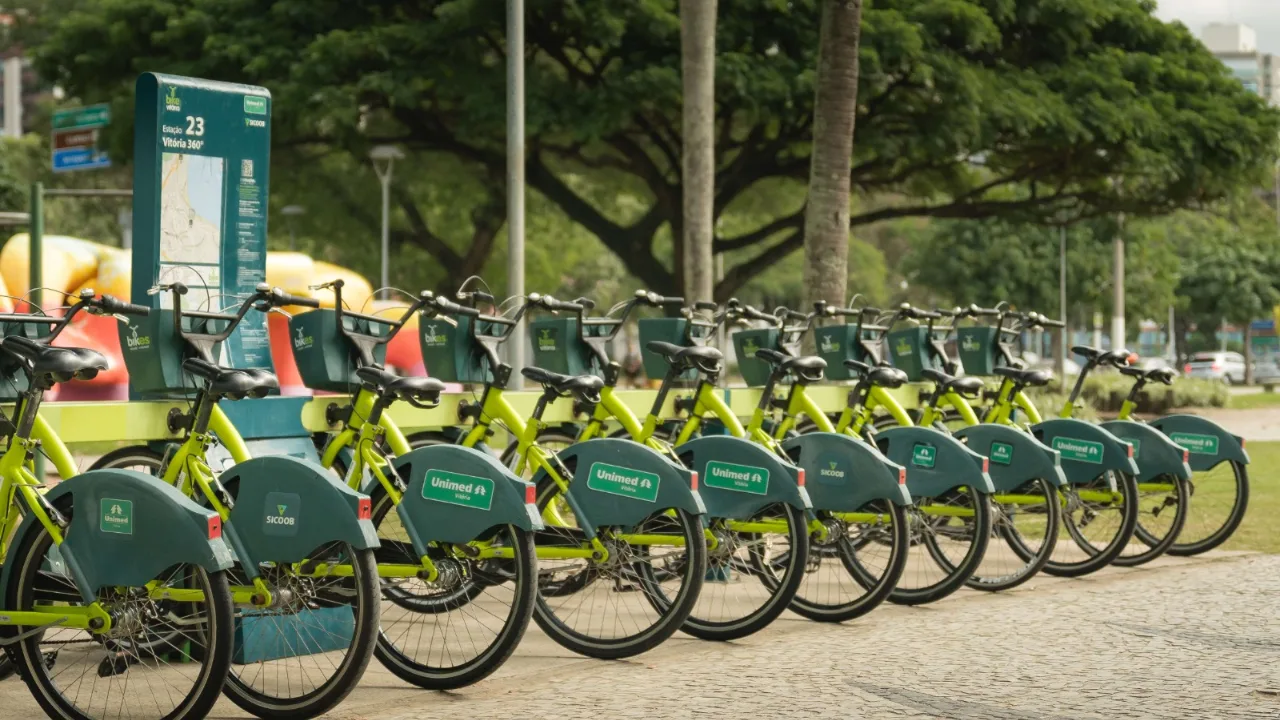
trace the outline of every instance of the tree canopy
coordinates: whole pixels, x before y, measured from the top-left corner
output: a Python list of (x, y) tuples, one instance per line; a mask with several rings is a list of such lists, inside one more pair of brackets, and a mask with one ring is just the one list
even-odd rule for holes
[[(856, 147), (849, 169), (857, 199), (851, 218), (853, 229), (893, 217), (1006, 218), (1035, 222), (1068, 222), (1123, 211), (1138, 217), (1207, 205), (1257, 181), (1274, 167), (1280, 115), (1242, 87), (1184, 27), (1153, 18), (1153, 0), (878, 0), (863, 12)], [(32, 13), (38, 68), (84, 101), (111, 100), (120, 118), (130, 117), (132, 80), (140, 71), (155, 70), (266, 85), (275, 94), (275, 155), (303, 174), (337, 154), (357, 165), (374, 143), (400, 143), (418, 158), (449, 157), (448, 168), (466, 179), (435, 178), (438, 183), (469, 187), (462, 232), (444, 233), (433, 219), (423, 185), (398, 186), (395, 240), (432, 256), (452, 276), (482, 268), (504, 216), (505, 5), (484, 0), (190, 0), (180, 3), (147, 0), (58, 0), (60, 13)], [(527, 7), (528, 181), (538, 194), (615, 254), (635, 278), (659, 291), (675, 291), (681, 238), (679, 21), (674, 0), (531, 0)], [(767, 215), (754, 206), (761, 183), (803, 182), (808, 172), (818, 26), (816, 0), (736, 0), (717, 24), (716, 248), (728, 259), (716, 296), (725, 297), (803, 245), (803, 202)], [(325, 184), (325, 204), (356, 209), (360, 203), (347, 175), (318, 172), (308, 181)], [(130, 136), (121, 133), (114, 152), (128, 156)]]

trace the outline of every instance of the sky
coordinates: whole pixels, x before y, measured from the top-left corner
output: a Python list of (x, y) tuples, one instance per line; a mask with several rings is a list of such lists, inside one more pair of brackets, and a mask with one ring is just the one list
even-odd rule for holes
[(1280, 54), (1280, 0), (1158, 0), (1157, 16), (1166, 21), (1179, 20), (1198, 37), (1204, 26), (1211, 22), (1239, 23), (1251, 26), (1257, 33), (1259, 51)]

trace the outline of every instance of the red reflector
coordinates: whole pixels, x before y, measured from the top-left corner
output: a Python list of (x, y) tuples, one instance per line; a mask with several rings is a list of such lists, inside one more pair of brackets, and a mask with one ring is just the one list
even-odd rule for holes
[(1127, 454), (1129, 458), (1134, 458), (1134, 449), (1132, 443), (1126, 443), (1127, 447)]
[(900, 468), (899, 472), (898, 483), (900, 485), (906, 485), (906, 473), (905, 468)]
[(804, 487), (806, 482), (806, 478), (805, 471), (802, 467), (798, 471), (798, 476), (797, 481), (799, 487)]
[(371, 519), (371, 498), (363, 498), (358, 501), (358, 508), (357, 513), (358, 519)]
[(1184, 449), (1183, 454), (1183, 459), (1184, 463), (1188, 463), (1189, 461), (1189, 451), (1188, 451)]
[(221, 518), (216, 514), (208, 518), (207, 527), (207, 536), (209, 540), (219, 539), (221, 536)]
[(1242, 438), (1241, 437), (1240, 444), (1242, 451), (1245, 447), (1245, 442), (1246, 442), (1244, 438)]
[(1189, 363), (1184, 366), (1184, 374), (1190, 375), (1192, 371), (1192, 367)]
[(698, 490), (699, 482), (699, 476), (696, 471), (691, 473), (691, 490), (696, 491)]
[(531, 505), (536, 505), (536, 486), (531, 483), (526, 485), (525, 496), (525, 503)]
[(989, 472), (989, 458), (983, 456), (982, 461), (983, 461), (982, 466), (982, 470), (985, 474)]

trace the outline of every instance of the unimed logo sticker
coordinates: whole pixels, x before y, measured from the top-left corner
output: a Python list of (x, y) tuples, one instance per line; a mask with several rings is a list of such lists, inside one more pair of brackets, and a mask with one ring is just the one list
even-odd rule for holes
[(1051, 447), (1060, 452), (1062, 459), (1098, 464), (1103, 462), (1104, 449), (1102, 444), (1098, 442), (1060, 436), (1053, 438)]
[(706, 471), (701, 481), (708, 487), (760, 495), (767, 494), (769, 482), (769, 471), (764, 468), (736, 464), (718, 461), (711, 461), (706, 464)]
[(102, 498), (100, 502), (100, 531), (106, 533), (132, 535), (134, 518), (132, 501), (118, 498)]
[(590, 468), (587, 481), (587, 487), (596, 491), (649, 502), (656, 502), (660, 485), (660, 477), (656, 474), (596, 461)]
[(492, 480), (481, 477), (437, 470), (429, 470), (424, 479), (422, 494), (423, 499), (485, 511), (490, 511), (495, 484)]

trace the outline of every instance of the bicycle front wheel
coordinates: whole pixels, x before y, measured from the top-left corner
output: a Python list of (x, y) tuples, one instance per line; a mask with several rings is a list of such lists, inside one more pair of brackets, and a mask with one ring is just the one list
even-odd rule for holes
[[(608, 558), (600, 561), (588, 558), (539, 558), (539, 580), (533, 618), (540, 628), (563, 647), (586, 656), (609, 660), (629, 657), (651, 650), (679, 630), (695, 606), (707, 572), (707, 544), (700, 518), (684, 509), (659, 509), (632, 528), (598, 527), (597, 536), (609, 551)], [(538, 549), (586, 548), (588, 539), (565, 504), (557, 503), (560, 489), (549, 479), (538, 487), (538, 508), (546, 514), (548, 506), (556, 502), (555, 521), (535, 535)]]
[[(167, 569), (153, 580), (157, 586), (199, 590), (199, 601), (156, 600), (157, 594), (144, 587), (115, 587), (99, 591), (98, 601), (118, 620), (105, 635), (53, 625), (18, 642), (13, 657), (32, 694), (49, 717), (76, 720), (147, 717), (168, 720), (206, 717), (218, 698), (232, 658), (233, 610), (226, 572), (208, 572), (199, 566), (182, 564)], [(49, 605), (84, 605), (72, 579), (60, 570), (62, 562), (48, 531), (42, 528), (29, 534), (10, 557), (18, 576), (6, 600), (6, 607), (21, 611)], [(70, 519), (71, 508), (61, 510)], [(33, 628), (17, 628), (23, 633)]]

